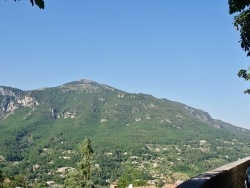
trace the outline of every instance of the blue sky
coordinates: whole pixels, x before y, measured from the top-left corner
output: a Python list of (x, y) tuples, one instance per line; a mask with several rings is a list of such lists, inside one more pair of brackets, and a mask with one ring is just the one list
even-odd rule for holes
[(45, 10), (40, 10), (36, 7), (32, 7), (28, 0), (16, 1), (9, 0), (0, 2), (0, 64), (1, 68), (0, 79), (0, 85), (9, 86), (27, 90), (56, 86), (72, 81), (84, 78), (103, 83), (128, 92), (150, 94), (158, 98), (163, 98), (184, 103), (188, 105), (208, 112), (213, 118), (220, 119), (238, 126), (250, 129), (250, 96), (243, 94), (244, 89), (250, 88), (250, 84), (236, 76), (239, 69), (248, 67), (249, 61), (239, 44), (239, 32), (235, 30), (232, 24), (233, 16), (229, 15), (227, 1), (211, 1), (205, 0), (179, 1), (125, 0), (97, 0), (93, 1), (77, 0), (72, 1), (58, 0), (45, 0), (46, 6)]

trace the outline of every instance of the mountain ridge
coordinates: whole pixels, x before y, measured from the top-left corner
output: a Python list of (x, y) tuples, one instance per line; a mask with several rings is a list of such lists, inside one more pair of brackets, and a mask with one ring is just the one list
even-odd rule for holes
[[(102, 87), (106, 89), (110, 89), (112, 91), (116, 90), (122, 92), (122, 93), (133, 94), (139, 94), (151, 96), (157, 99), (165, 101), (169, 101), (178, 105), (179, 105), (184, 108), (191, 114), (195, 117), (201, 119), (202, 121), (214, 124), (215, 127), (219, 128), (223, 128), (223, 123), (225, 126), (225, 124), (241, 128), (232, 124), (227, 122), (222, 121), (224, 120), (213, 119), (209, 113), (203, 110), (192, 107), (180, 102), (174, 101), (169, 100), (165, 98), (157, 98), (149, 94), (135, 93), (131, 93), (120, 90), (112, 87), (105, 84), (103, 84), (87, 79), (80, 79), (80, 80), (69, 82), (58, 86), (52, 87), (47, 87), (38, 89), (30, 90), (25, 91), (18, 88), (9, 87), (5, 86), (0, 86), (0, 95), (5, 96), (14, 97), (16, 98), (21, 95), (28, 92), (29, 93), (33, 91), (40, 90), (56, 88), (60, 88), (65, 91), (65, 90), (93, 92), (98, 88)], [(28, 94), (27, 97), (29, 96)], [(1, 110), (0, 113), (1, 115)]]

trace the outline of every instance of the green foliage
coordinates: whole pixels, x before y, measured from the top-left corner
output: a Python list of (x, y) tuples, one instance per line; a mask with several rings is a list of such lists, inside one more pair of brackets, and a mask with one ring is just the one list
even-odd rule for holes
[(79, 180), (79, 176), (80, 176), (79, 172), (72, 172), (68, 174), (68, 178), (65, 180), (64, 185), (65, 188), (82, 188), (81, 182)]
[[(33, 7), (34, 5), (35, 3), (40, 9), (44, 9), (45, 5), (43, 0), (30, 0), (30, 1)], [(16, 1), (17, 0), (15, 0), (15, 1)], [(19, 1), (20, 1), (21, 0), (19, 0)]]
[(70, 173), (65, 181), (65, 188), (93, 188), (94, 186), (94, 184), (92, 180), (92, 174), (93, 164), (92, 159), (93, 151), (91, 147), (91, 143), (89, 139), (85, 139), (79, 146), (80, 158), (81, 156), (80, 162), (76, 165), (78, 166), (78, 170)]
[(46, 183), (47, 182), (41, 181), (43, 182), (36, 183), (35, 186), (37, 188), (47, 188), (48, 187)]
[(44, 9), (44, 1), (42, 0), (30, 0), (30, 1), (32, 4), (33, 7), (34, 3), (41, 9)]
[(0, 169), (0, 188), (3, 188), (2, 184), (3, 184), (4, 177), (2, 171)]
[(232, 14), (234, 13), (243, 11), (244, 9), (249, 7), (250, 2), (247, 0), (230, 0), (228, 1), (229, 5), (229, 13)]
[(129, 184), (132, 184), (134, 186), (142, 186), (146, 185), (146, 180), (142, 177), (146, 175), (144, 175), (143, 172), (136, 170), (128, 166), (125, 166), (123, 172), (123, 173), (118, 180), (118, 187), (121, 188), (125, 188), (129, 186)]
[[(237, 13), (239, 14), (234, 17), (234, 25), (236, 28), (236, 29), (240, 31), (240, 41), (241, 47), (247, 54), (247, 56), (250, 56), (250, 12), (249, 8), (250, 4), (250, 1), (244, 0), (246, 1), (238, 0), (230, 0), (228, 1), (229, 5), (229, 13), (232, 14)], [(249, 80), (250, 75), (248, 70), (243, 69), (239, 71), (238, 76), (244, 78), (245, 80)], [(250, 93), (250, 90), (249, 89), (244, 92), (248, 94)]]
[(28, 185), (26, 177), (21, 175), (17, 175), (9, 178), (10, 180), (10, 182), (4, 182), (0, 183), (0, 187), (3, 186), (1, 187), (6, 188), (21, 187), (27, 187)]
[(93, 151), (91, 147), (91, 144), (89, 139), (85, 139), (79, 146), (79, 150), (81, 158), (80, 162), (78, 163), (78, 167), (80, 170), (80, 175), (81, 175), (84, 182), (90, 181), (91, 179), (92, 170), (93, 166), (92, 155), (93, 155)]

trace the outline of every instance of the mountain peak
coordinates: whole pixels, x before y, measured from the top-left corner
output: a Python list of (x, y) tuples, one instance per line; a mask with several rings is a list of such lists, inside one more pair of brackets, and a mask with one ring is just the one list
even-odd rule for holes
[(101, 90), (102, 89), (114, 90), (115, 89), (107, 85), (101, 84), (97, 82), (92, 81), (92, 80), (85, 79), (81, 79), (76, 81), (75, 81), (64, 84), (61, 87), (62, 89), (67, 91), (68, 90), (80, 91), (91, 92), (96, 92)]
[(74, 81), (66, 83), (67, 84), (63, 84), (63, 86), (66, 85), (72, 85), (87, 84), (96, 84), (98, 83), (91, 80), (85, 79), (80, 79), (75, 81)]

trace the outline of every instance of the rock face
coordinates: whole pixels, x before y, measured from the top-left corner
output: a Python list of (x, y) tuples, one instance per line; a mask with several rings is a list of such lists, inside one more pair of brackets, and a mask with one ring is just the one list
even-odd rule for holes
[(12, 97), (10, 96), (15, 97), (16, 97), (21, 94), (21, 92), (15, 93), (14, 91), (7, 87), (0, 87), (0, 95), (5, 96), (7, 96)]
[(18, 99), (17, 102), (19, 104), (25, 107), (32, 107), (40, 104), (33, 98), (28, 96), (24, 96), (24, 97)]
[(6, 112), (10, 112), (14, 111), (17, 107), (14, 102), (15, 101), (12, 101), (8, 98), (6, 98), (3, 102), (2, 106), (2, 110)]
[(61, 118), (65, 118), (63, 119), (70, 118), (76, 118), (77, 116), (75, 112), (68, 112), (64, 110), (64, 111), (60, 113), (56, 110), (53, 108), (48, 109), (50, 110), (51, 114), (51, 115), (54, 119)]
[(24, 95), (24, 93), (22, 90), (6, 87), (1, 86), (0, 89), (0, 117), (6, 117), (13, 113), (14, 113), (15, 110), (21, 107), (33, 107), (39, 105), (39, 103), (33, 98), (27, 95)]
[(186, 110), (194, 116), (199, 119), (203, 121), (203, 122), (212, 123), (213, 119), (212, 118), (209, 114), (210, 113), (205, 112), (202, 110), (197, 109), (187, 106), (185, 106), (184, 109)]

